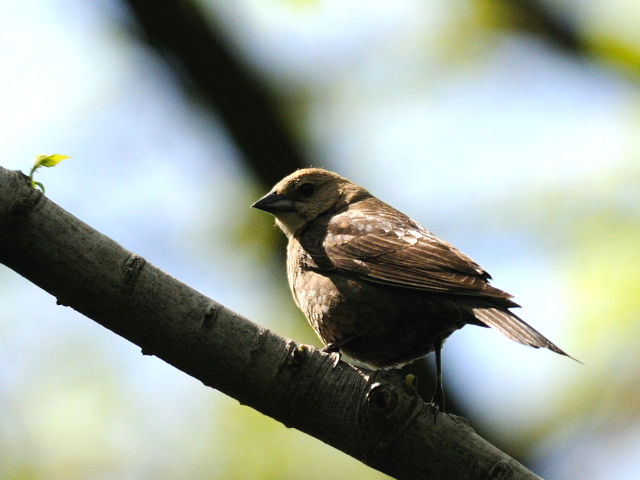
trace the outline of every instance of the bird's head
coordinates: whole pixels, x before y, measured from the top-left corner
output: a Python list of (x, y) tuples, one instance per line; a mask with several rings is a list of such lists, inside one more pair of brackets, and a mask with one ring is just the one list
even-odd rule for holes
[(372, 196), (365, 189), (334, 173), (323, 169), (315, 168), (308, 168), (298, 170), (277, 183), (270, 192), (251, 206), (270, 213), (276, 217), (276, 223), (289, 238), (301, 228), (321, 215), (339, 210), (349, 204), (367, 197)]

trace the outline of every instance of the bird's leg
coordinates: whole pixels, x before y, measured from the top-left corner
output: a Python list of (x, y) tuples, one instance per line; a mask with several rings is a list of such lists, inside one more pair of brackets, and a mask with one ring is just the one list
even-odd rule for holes
[(436, 363), (436, 386), (434, 395), (431, 402), (434, 413), (434, 424), (439, 412), (444, 412), (444, 407), (445, 401), (442, 380), (442, 366), (441, 353), (443, 342), (441, 337), (437, 337), (434, 342), (434, 347)]
[(342, 354), (340, 350), (345, 344), (358, 336), (359, 335), (353, 335), (353, 336), (341, 339), (334, 342), (327, 344), (323, 349), (322, 347), (321, 352), (330, 354), (334, 359), (333, 368), (335, 369), (341, 359)]

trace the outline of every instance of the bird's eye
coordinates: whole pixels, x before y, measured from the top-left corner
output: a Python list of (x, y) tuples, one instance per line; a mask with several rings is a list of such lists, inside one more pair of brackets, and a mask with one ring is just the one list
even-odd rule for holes
[(311, 184), (313, 183), (304, 183), (303, 184), (296, 188), (296, 193), (299, 197), (304, 198), (308, 198), (312, 196), (315, 191), (315, 185)]

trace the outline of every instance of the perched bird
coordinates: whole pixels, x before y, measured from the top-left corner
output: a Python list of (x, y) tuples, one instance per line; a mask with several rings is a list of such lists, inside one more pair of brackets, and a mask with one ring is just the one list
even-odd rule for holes
[(543, 347), (563, 355), (567, 354), (508, 309), (520, 306), (511, 300), (511, 295), (490, 285), (491, 276), (468, 256), (434, 235), (409, 217), (373, 196), (367, 190), (332, 172), (317, 168), (305, 168), (297, 171), (281, 180), (270, 192), (251, 206), (275, 215), (277, 224), (288, 237), (287, 258), (287, 274), (295, 301), (325, 345), (324, 351), (342, 353), (375, 369), (398, 368), (435, 351), (437, 372), (436, 390), (432, 402), (436, 412), (445, 410), (442, 384), (441, 349), (444, 341), (451, 333), (467, 324), (494, 328), (514, 341), (537, 348)]

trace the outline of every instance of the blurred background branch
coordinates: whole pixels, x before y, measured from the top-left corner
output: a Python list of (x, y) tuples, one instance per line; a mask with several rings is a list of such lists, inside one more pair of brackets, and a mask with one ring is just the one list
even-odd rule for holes
[(255, 71), (243, 62), (237, 51), (233, 52), (233, 43), (215, 24), (208, 20), (199, 4), (188, 0), (123, 0), (130, 8), (135, 17), (138, 36), (166, 59), (166, 64), (182, 82), (186, 94), (212, 110), (221, 117), (243, 155), (243, 159), (265, 186), (269, 187), (291, 172), (308, 164), (296, 139), (292, 134), (283, 114), (278, 108), (278, 99), (265, 82)]

